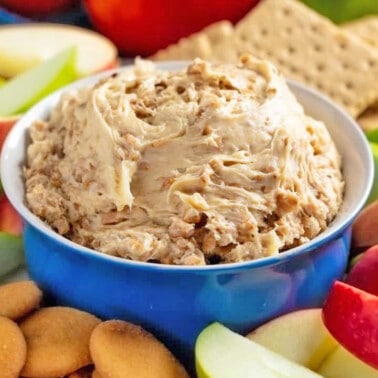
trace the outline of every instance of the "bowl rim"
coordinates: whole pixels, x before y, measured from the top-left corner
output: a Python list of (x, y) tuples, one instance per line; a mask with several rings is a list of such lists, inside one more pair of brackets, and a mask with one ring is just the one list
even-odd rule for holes
[[(102, 261), (150, 271), (179, 272), (190, 272), (199, 274), (211, 271), (222, 272), (241, 270), (252, 268), (261, 268), (275, 265), (299, 255), (303, 255), (325, 244), (344, 232), (362, 208), (368, 198), (374, 179), (374, 163), (372, 154), (368, 152), (370, 148), (367, 140), (363, 132), (356, 122), (343, 108), (321, 93), (294, 80), (286, 79), (289, 87), (305, 92), (318, 99), (344, 119), (349, 128), (353, 129), (354, 136), (358, 138), (364, 148), (363, 155), (368, 173), (365, 188), (362, 196), (351, 211), (344, 215), (340, 223), (329, 231), (325, 230), (308, 242), (275, 255), (248, 261), (210, 265), (193, 266), (189, 265), (175, 265), (136, 261), (106, 254), (76, 243), (54, 231), (45, 223), (30, 211), (23, 201), (18, 201), (9, 180), (3, 180), (2, 184), (4, 192), (13, 206), (27, 224), (33, 227), (46, 237), (65, 247), (64, 253), (77, 253), (94, 258), (98, 261)], [(49, 103), (55, 103), (62, 93), (85, 85), (92, 84), (98, 80), (131, 68), (133, 63), (118, 68), (105, 71), (76, 81), (50, 94), (32, 107), (18, 120), (9, 133), (3, 145), (0, 161), (0, 167), (1, 177), (6, 177), (15, 173), (8, 172), (7, 165), (8, 161), (12, 160), (8, 152), (14, 139), (19, 140), (23, 137), (21, 133), (28, 129), (32, 119), (36, 119), (35, 112), (40, 117), (42, 109), (50, 108)], [(178, 69), (186, 65), (189, 61), (164, 61), (156, 63), (158, 68), (163, 70)]]

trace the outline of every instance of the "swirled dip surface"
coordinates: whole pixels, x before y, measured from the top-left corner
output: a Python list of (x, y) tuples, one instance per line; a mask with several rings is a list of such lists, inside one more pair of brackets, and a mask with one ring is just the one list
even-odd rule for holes
[(244, 55), (239, 65), (215, 64), (197, 60), (178, 72), (159, 71), (150, 62), (138, 61), (134, 67), (99, 82), (94, 86), (64, 94), (48, 120), (35, 122), (30, 130), (32, 142), (28, 149), (28, 162), (25, 171), (27, 203), (31, 210), (59, 233), (81, 244), (105, 253), (133, 260), (192, 265), (244, 261), (271, 255), (308, 241), (322, 231), (335, 216), (342, 201), (343, 186), (340, 157), (324, 124), (307, 116), (273, 65)]

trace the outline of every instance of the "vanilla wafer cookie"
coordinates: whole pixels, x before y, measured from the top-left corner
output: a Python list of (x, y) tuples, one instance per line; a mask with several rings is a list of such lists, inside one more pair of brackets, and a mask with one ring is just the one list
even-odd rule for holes
[(34, 281), (20, 281), (18, 282), (13, 282), (0, 286), (0, 316), (4, 316), (14, 320), (20, 319), (32, 311), (39, 307), (42, 299), (42, 291), (38, 287)]
[(89, 313), (72, 308), (66, 307), (47, 307), (37, 311), (21, 322), (20, 327), (25, 337), (28, 351), (26, 361), (21, 373), (22, 377), (61, 377), (90, 364), (91, 360), (89, 352), (89, 339), (93, 329), (101, 321)]
[(166, 347), (151, 334), (139, 326), (120, 320), (110, 320), (99, 324), (93, 331), (90, 340), (90, 351), (95, 367), (96, 374), (104, 378), (121, 378), (125, 377), (142, 378), (147, 377), (152, 378), (156, 377), (173, 378), (189, 378), (184, 368)]
[(0, 316), (0, 378), (18, 378), (20, 372), (25, 362), (27, 350), (26, 349), (26, 343), (23, 335), (17, 324), (8, 318)]

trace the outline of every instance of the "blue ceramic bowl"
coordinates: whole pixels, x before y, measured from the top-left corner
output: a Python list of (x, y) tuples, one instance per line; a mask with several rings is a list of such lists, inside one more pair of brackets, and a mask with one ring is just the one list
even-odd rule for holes
[[(28, 210), (24, 203), (24, 187), (22, 172), (28, 140), (27, 131), (30, 124), (37, 118), (45, 118), (60, 95), (60, 91), (45, 99), (29, 111), (15, 126), (4, 145), (1, 163), (1, 171), (4, 188), (11, 202), (24, 219), (25, 225), (24, 237), (27, 265), (30, 275), (53, 301), (90, 311), (104, 318), (120, 318), (140, 324), (153, 332), (174, 349), (179, 357), (189, 357), (197, 335), (206, 325), (216, 320), (237, 331), (243, 333), (280, 314), (296, 309), (321, 305), (333, 281), (343, 275), (347, 262), (350, 243), (350, 225), (368, 196), (373, 181), (373, 162), (370, 150), (363, 134), (353, 120), (341, 109), (322, 96), (294, 82), (289, 82), (291, 88), (308, 113), (326, 123), (343, 158), (344, 174), (346, 182), (345, 201), (339, 214), (326, 231), (308, 243), (273, 257), (247, 262), (204, 267), (172, 266), (135, 262), (102, 254), (76, 244), (57, 234)], [(99, 76), (74, 83), (74, 87), (95, 82)], [(161, 68), (177, 68), (177, 63), (165, 63)]]

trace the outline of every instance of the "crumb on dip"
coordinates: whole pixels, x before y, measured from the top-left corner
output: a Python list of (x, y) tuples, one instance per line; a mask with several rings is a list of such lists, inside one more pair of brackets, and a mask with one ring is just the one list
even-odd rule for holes
[(324, 124), (307, 116), (274, 65), (243, 54), (239, 64), (214, 64), (197, 59), (175, 72), (159, 70), (149, 61), (137, 60), (134, 66), (101, 80), (93, 86), (64, 93), (46, 121), (38, 120), (30, 128), (31, 141), (27, 153), (27, 164), (24, 170), (27, 206), (39, 217), (60, 234), (78, 243), (104, 253), (138, 261), (152, 261), (166, 264), (197, 265), (246, 261), (273, 255), (308, 241), (324, 230), (337, 214), (342, 201), (344, 184), (341, 171), (341, 159)]

